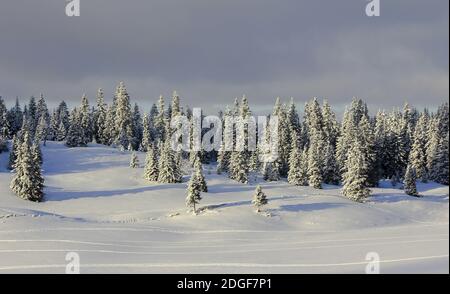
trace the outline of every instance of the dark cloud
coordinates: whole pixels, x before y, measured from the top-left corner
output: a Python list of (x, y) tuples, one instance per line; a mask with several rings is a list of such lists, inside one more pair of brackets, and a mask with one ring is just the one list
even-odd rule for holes
[(124, 80), (133, 98), (141, 103), (149, 104), (161, 93), (168, 95), (174, 88), (180, 92), (186, 104), (214, 109), (245, 93), (256, 108), (263, 109), (269, 107), (276, 96), (293, 97), (300, 103), (313, 96), (328, 98), (330, 102), (340, 108), (354, 96), (362, 97), (375, 107), (390, 108), (407, 100), (419, 106), (432, 106), (448, 99), (448, 0), (381, 0), (381, 16), (369, 18), (364, 14), (365, 0), (326, 1), (272, 0), (232, 0), (222, 1), (200, 0), (135, 0), (131, 1), (111, 0), (81, 0), (81, 17), (65, 17), (63, 0), (5, 0), (0, 3), (0, 94), (10, 101), (16, 96), (26, 97), (44, 92), (50, 101), (65, 99), (76, 104), (81, 94), (86, 93), (92, 97), (98, 87), (103, 87), (110, 96), (118, 80)]

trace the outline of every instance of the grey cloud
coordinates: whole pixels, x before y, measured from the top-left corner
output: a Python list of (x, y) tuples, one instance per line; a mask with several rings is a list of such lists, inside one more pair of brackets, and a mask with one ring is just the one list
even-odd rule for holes
[(277, 95), (286, 98), (293, 96), (300, 105), (312, 96), (325, 97), (339, 109), (354, 96), (362, 97), (375, 107), (386, 108), (402, 104), (405, 99), (421, 107), (440, 103), (448, 98), (448, 0), (381, 0), (381, 17), (369, 18), (364, 14), (365, 0), (328, 1), (270, 0), (155, 0), (149, 1), (81, 0), (81, 16), (70, 18), (64, 15), (64, 0), (5, 0), (0, 3), (0, 94), (11, 102), (16, 95), (26, 98), (44, 92), (49, 101), (64, 99), (76, 104), (83, 93), (93, 97), (97, 88), (102, 87), (111, 95), (117, 82), (124, 79), (133, 98), (147, 107), (161, 93), (168, 95), (174, 89), (179, 90), (185, 104), (204, 107), (213, 110), (245, 93), (252, 104), (261, 109), (269, 107)]

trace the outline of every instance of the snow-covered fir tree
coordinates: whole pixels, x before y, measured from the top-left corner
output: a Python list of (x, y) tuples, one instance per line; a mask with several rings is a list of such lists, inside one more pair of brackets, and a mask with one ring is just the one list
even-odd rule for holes
[[(295, 104), (294, 99), (291, 97), (287, 112), (287, 119), (289, 127), (289, 138), (291, 142), (296, 137), (299, 141), (300, 144), (301, 132), (301, 126), (299, 117)], [(289, 149), (289, 154), (291, 153), (291, 149)]]
[(29, 101), (27, 109), (24, 112), (28, 121), (29, 131), (31, 137), (34, 137), (35, 130), (36, 126), (37, 116), (37, 108), (36, 101), (34, 96), (31, 96)]
[(117, 105), (115, 111), (115, 134), (116, 136), (113, 140), (113, 144), (117, 147), (126, 150), (128, 147), (135, 139), (133, 136), (132, 114), (131, 109), (129, 97), (128, 93), (123, 82), (120, 82), (116, 95), (117, 99)]
[(279, 171), (280, 170), (278, 161), (274, 160), (276, 161), (264, 161), (263, 164), (262, 171), (262, 175), (264, 180), (269, 182), (273, 181), (277, 181), (280, 180), (280, 176)]
[(325, 144), (330, 145), (333, 149), (333, 151), (336, 147), (337, 141), (338, 136), (339, 138), (339, 125), (337, 121), (336, 116), (327, 100), (326, 99), (323, 103), (322, 110), (322, 122), (323, 132)]
[(350, 107), (345, 109), (343, 120), (341, 126), (341, 130), (340, 135), (337, 141), (336, 154), (336, 160), (342, 176), (345, 171), (346, 165), (345, 163), (348, 156), (348, 151), (350, 147), (353, 143), (355, 135), (355, 131), (361, 120), (363, 116), (364, 117), (368, 118), (368, 112), (367, 105), (360, 99), (354, 98), (351, 103)]
[(64, 101), (62, 101), (54, 112), (54, 114), (52, 117), (51, 127), (52, 129), (52, 135), (55, 141), (64, 141), (70, 126), (70, 117), (67, 105)]
[(155, 139), (161, 141), (165, 139), (166, 122), (165, 111), (165, 106), (164, 97), (161, 95), (159, 98), (157, 108), (157, 112), (153, 123), (155, 130)]
[(446, 136), (440, 140), (437, 148), (435, 164), (433, 165), (434, 173), (433, 171), (434, 176), (433, 179), (437, 182), (445, 185), (449, 185), (449, 133), (447, 132)]
[(388, 174), (386, 170), (387, 158), (392, 157), (392, 153), (387, 150), (388, 142), (388, 138), (387, 129), (388, 131), (387, 122), (387, 115), (385, 111), (379, 110), (375, 116), (374, 137), (374, 150), (376, 159), (374, 165), (375, 170), (377, 173), (377, 177), (381, 179), (384, 178), (389, 178)]
[(417, 178), (424, 182), (428, 181), (427, 161), (426, 154), (427, 130), (429, 120), (428, 116), (424, 113), (422, 113), (419, 118), (418, 122), (415, 128), (413, 145), (411, 150), (410, 163), (416, 172)]
[(324, 158), (322, 154), (321, 149), (326, 145), (324, 132), (322, 111), (319, 103), (318, 102), (317, 98), (313, 98), (313, 99), (308, 105), (307, 109), (305, 109), (305, 119), (308, 126), (308, 139), (309, 143), (308, 154), (308, 172), (309, 180), (308, 178), (309, 185), (317, 189), (321, 189), (323, 180), (323, 166)]
[(45, 123), (48, 127), (50, 123), (50, 116), (46, 102), (44, 97), (41, 93), (36, 106), (36, 111), (35, 122), (34, 126), (38, 127), (41, 122), (41, 119), (45, 120)]
[(152, 141), (151, 134), (151, 127), (149, 117), (147, 113), (145, 113), (143, 117), (142, 124), (142, 139), (139, 150), (146, 153)]
[(263, 191), (260, 185), (259, 184), (256, 188), (255, 193), (253, 197), (252, 203), (255, 207), (257, 212), (260, 212), (262, 207), (268, 203), (267, 197)]
[(428, 177), (432, 180), (441, 183), (448, 183), (448, 167), (444, 164), (449, 161), (445, 157), (447, 153), (448, 157), (448, 137), (449, 129), (448, 125), (449, 121), (449, 112), (448, 103), (443, 103), (438, 109), (436, 113), (430, 119), (427, 137), (426, 150)]
[(287, 176), (289, 168), (288, 162), (290, 153), (290, 123), (287, 112), (286, 105), (282, 104), (279, 96), (276, 100), (272, 115), (273, 116), (278, 118), (278, 152), (277, 165), (276, 165), (279, 169), (278, 173), (283, 177)]
[(158, 164), (157, 151), (154, 149), (157, 148), (153, 145), (155, 144), (149, 144), (147, 148), (146, 159), (144, 171), (144, 179), (145, 179), (152, 182), (157, 182), (159, 173), (158, 168)]
[(293, 138), (292, 141), (290, 157), (289, 161), (288, 182), (291, 184), (299, 186), (305, 184), (302, 179), (301, 176), (301, 171), (302, 165), (306, 163), (305, 162), (301, 162), (301, 155), (302, 153), (300, 149), (299, 143), (299, 139), (297, 138)]
[(321, 163), (320, 147), (316, 144), (312, 144), (309, 149), (308, 152), (308, 185), (316, 189), (322, 189), (322, 184), (323, 180), (322, 176)]
[(337, 185), (338, 185), (340, 181), (339, 172), (335, 157), (335, 148), (333, 147), (331, 142), (327, 142), (323, 152), (323, 166), (322, 170), (323, 176), (323, 182), (328, 184)]
[(248, 183), (249, 166), (249, 162), (250, 154), (248, 148), (248, 125), (249, 124), (245, 123), (247, 119), (251, 114), (251, 113), (246, 96), (243, 97), (239, 106), (239, 116), (238, 120), (236, 124), (236, 138), (234, 150), (231, 153), (230, 160), (228, 168), (229, 176), (232, 179), (241, 183)]
[(1, 96), (0, 97), (0, 153), (4, 151), (7, 151), (7, 146), (6, 142), (10, 135), (10, 128), (11, 130), (10, 124), (7, 117), (8, 112), (5, 104)]
[(136, 152), (132, 152), (130, 162), (130, 168), (137, 168), (141, 167), (139, 165), (139, 160), (137, 155)]
[(93, 140), (93, 129), (91, 116), (91, 112), (88, 99), (86, 95), (82, 95), (81, 105), (79, 109), (79, 122), (81, 129), (81, 139), (82, 145), (86, 145)]
[(229, 177), (234, 180), (241, 183), (248, 183), (249, 166), (248, 165), (248, 158), (244, 152), (240, 151), (232, 151), (230, 159), (229, 173)]
[(81, 129), (81, 124), (79, 112), (77, 108), (74, 108), (70, 115), (70, 126), (67, 133), (66, 138), (66, 145), (69, 147), (85, 147), (86, 143), (83, 137), (84, 135)]
[(255, 151), (250, 151), (249, 166), (249, 171), (251, 172), (255, 172), (259, 171), (261, 163), (260, 164), (259, 155), (259, 151), (257, 147)]
[(43, 162), (43, 159), (42, 150), (41, 150), (39, 141), (35, 140), (32, 144), (31, 149), (33, 156), (34, 160), (36, 160), (41, 166)]
[(298, 180), (301, 186), (308, 186), (309, 184), (308, 165), (308, 155), (309, 153), (307, 149), (304, 149), (301, 153), (300, 161), (301, 163), (299, 171)]
[(416, 196), (417, 198), (418, 194), (416, 184), (416, 178), (417, 180), (416, 173), (414, 167), (410, 164), (408, 164), (406, 171), (404, 183), (404, 190), (406, 194), (412, 196)]
[(29, 131), (27, 129), (23, 135), (23, 139), (20, 146), (17, 151), (17, 157), (14, 166), (14, 175), (10, 186), (13, 192), (19, 197), (23, 199), (37, 202), (42, 201), (44, 195), (43, 191), (44, 183), (44, 179), (41, 174), (41, 168), (38, 157), (36, 159), (36, 153), (33, 153)]
[(162, 145), (161, 155), (160, 155), (158, 168), (159, 172), (158, 177), (158, 182), (163, 183), (177, 183), (181, 182), (182, 178), (181, 172), (176, 159), (175, 153), (172, 149), (170, 138), (167, 138)]
[(0, 137), (0, 155), (3, 151), (4, 152), (8, 151), (7, 141), (6, 138), (4, 138), (1, 134)]
[(10, 110), (7, 115), (8, 120), (9, 124), (9, 128), (10, 135), (11, 137), (17, 134), (20, 130), (22, 123), (23, 117), (23, 113), (20, 104), (18, 97), (17, 99), (16, 97), (15, 104)]
[(59, 124), (57, 112), (56, 110), (53, 110), (50, 120), (50, 124), (48, 128), (48, 130), (47, 139), (50, 141), (57, 141), (57, 134), (59, 126)]
[(21, 144), (21, 143), (20, 139), (18, 135), (14, 135), (12, 142), (12, 146), (9, 155), (9, 159), (7, 168), (10, 170), (13, 170), (14, 168), (14, 164), (16, 160), (17, 156), (18, 149), (20, 148)]
[(49, 133), (49, 127), (45, 118), (45, 116), (41, 116), (38, 123), (36, 130), (35, 137), (36, 140), (40, 142), (42, 141), (44, 143), (44, 147), (46, 145), (46, 141)]
[(345, 164), (345, 171), (343, 175), (343, 194), (351, 200), (358, 202), (363, 202), (370, 195), (370, 191), (367, 186), (368, 173), (369, 167), (369, 163), (365, 154), (364, 147), (361, 140), (357, 138), (356, 140), (353, 140), (349, 149)]
[(227, 105), (225, 110), (224, 115), (222, 119), (223, 123), (223, 136), (220, 148), (218, 155), (218, 162), (217, 171), (219, 174), (223, 172), (227, 172), (229, 171), (231, 155), (232, 151), (231, 151), (234, 147), (235, 142), (234, 137), (234, 126), (232, 120), (231, 121), (232, 116), (232, 112)]
[(199, 179), (196, 175), (197, 171), (193, 171), (187, 187), (187, 194), (186, 203), (187, 207), (192, 208), (194, 214), (198, 214), (197, 213), (196, 205), (200, 202), (201, 198), (201, 191), (202, 189), (200, 181), (199, 183)]
[(106, 130), (107, 110), (107, 105), (104, 100), (104, 94), (103, 89), (99, 88), (97, 92), (96, 107), (93, 117), (93, 129), (95, 141), (100, 144), (107, 144), (108, 142), (107, 135), (105, 135)]
[(55, 140), (58, 141), (64, 141), (66, 138), (67, 133), (66, 128), (63, 122), (61, 121), (58, 128), (56, 133), (56, 137)]
[(367, 187), (373, 187), (378, 186), (379, 179), (378, 174), (376, 170), (375, 159), (376, 161), (375, 154), (375, 141), (373, 132), (372, 125), (369, 120), (368, 116), (362, 116), (362, 117), (358, 125), (357, 134), (356, 132), (355, 137), (359, 137), (360, 142), (363, 149), (364, 156), (366, 157), (366, 161), (368, 166), (367, 175)]
[(133, 149), (134, 150), (138, 150), (141, 145), (141, 143), (143, 135), (143, 131), (142, 118), (141, 116), (139, 107), (137, 103), (136, 102), (133, 109), (132, 118), (132, 131), (133, 135), (130, 143)]
[(199, 156), (197, 156), (197, 157), (194, 164), (194, 172), (193, 176), (196, 177), (196, 181), (200, 187), (200, 191), (203, 192), (208, 192), (207, 184), (205, 178), (203, 174), (203, 170), (201, 160)]
[(223, 141), (222, 141), (218, 152), (217, 165), (217, 172), (218, 174), (222, 174), (223, 172), (227, 172), (228, 169), (230, 156), (229, 152), (225, 151), (225, 145)]

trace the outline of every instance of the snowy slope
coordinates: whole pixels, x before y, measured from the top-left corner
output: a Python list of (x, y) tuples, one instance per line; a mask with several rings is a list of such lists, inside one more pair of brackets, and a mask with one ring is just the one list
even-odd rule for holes
[[(67, 148), (61, 144), (49, 142), (43, 149), (46, 202), (30, 203), (17, 198), (9, 189), (11, 173), (5, 169), (8, 154), (0, 154), (0, 273), (64, 273), (66, 265), (65, 257), (68, 252), (77, 252), (80, 256), (82, 273), (117, 273), (127, 272), (150, 273), (346, 273), (364, 273), (367, 264), (366, 253), (377, 252), (381, 257), (381, 273), (449, 273), (449, 188), (434, 183), (420, 184), (418, 188), (423, 198), (408, 197), (387, 183), (382, 183), (382, 188), (373, 189), (371, 198), (364, 204), (354, 203), (340, 196), (340, 187), (327, 186), (322, 190), (292, 186), (285, 182), (267, 183), (257, 179), (247, 186), (230, 180), (223, 175), (216, 175), (213, 166), (207, 167), (205, 173), (210, 192), (202, 195), (202, 212), (197, 216), (187, 213), (185, 206), (187, 176), (183, 184), (151, 184), (142, 179), (143, 169), (129, 169), (130, 153), (94, 144), (87, 148)], [(250, 202), (257, 182), (269, 198), (266, 215), (255, 213)], [(140, 153), (139, 158), (143, 164), (145, 154)]]

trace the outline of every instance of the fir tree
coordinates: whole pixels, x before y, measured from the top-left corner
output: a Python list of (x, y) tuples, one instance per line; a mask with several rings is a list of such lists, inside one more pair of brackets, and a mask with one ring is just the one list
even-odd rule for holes
[(78, 108), (73, 108), (75, 109), (71, 112), (70, 119), (70, 126), (66, 136), (66, 145), (69, 147), (85, 147), (86, 145), (85, 141), (83, 139), (83, 134), (81, 128), (80, 118)]
[(250, 151), (249, 167), (249, 171), (251, 172), (255, 172), (259, 170), (260, 167), (259, 154), (258, 148), (257, 147), (255, 151)]
[(353, 142), (350, 148), (345, 164), (345, 172), (343, 176), (343, 194), (348, 198), (354, 201), (362, 202), (370, 195), (370, 191), (367, 187), (368, 169), (369, 169), (368, 165), (367, 158), (364, 153), (364, 149), (360, 140), (356, 139)]
[(304, 186), (308, 186), (309, 182), (308, 169), (308, 150), (306, 149), (304, 149), (301, 153), (300, 161), (301, 163), (299, 171), (298, 180), (299, 185)]
[(186, 205), (189, 207), (193, 209), (193, 214), (197, 214), (196, 206), (202, 198), (201, 197), (201, 193), (202, 187), (201, 189), (201, 184), (198, 180), (198, 178), (196, 175), (197, 171), (194, 171), (188, 184), (187, 191)]
[(353, 143), (357, 128), (362, 118), (365, 117), (368, 119), (368, 112), (367, 105), (360, 99), (354, 98), (351, 103), (350, 107), (345, 109), (344, 116), (341, 126), (341, 130), (340, 135), (337, 141), (336, 160), (342, 176), (345, 172), (346, 165), (345, 163), (347, 159), (348, 155), (348, 151)]
[(243, 183), (248, 183), (248, 176), (249, 170), (248, 161), (246, 157), (245, 152), (241, 151), (232, 151), (230, 159), (230, 165), (229, 174), (230, 178), (238, 182)]
[(268, 202), (267, 198), (260, 185), (258, 185), (255, 191), (255, 193), (252, 202), (255, 207), (257, 212), (260, 212), (262, 207), (268, 203)]
[(3, 151), (4, 152), (8, 151), (7, 141), (1, 134), (0, 137), (0, 155)]
[(12, 147), (9, 154), (9, 159), (7, 168), (10, 170), (13, 170), (14, 168), (14, 164), (16, 160), (17, 156), (18, 149), (20, 148), (21, 144), (19, 137), (15, 135), (13, 138), (12, 145)]
[(180, 172), (179, 167), (176, 160), (175, 155), (171, 147), (170, 138), (169, 138), (163, 143), (162, 147), (163, 146), (159, 160), (159, 168), (158, 166), (159, 173), (158, 178), (158, 182), (163, 183), (177, 183), (181, 182), (182, 176)]
[(425, 113), (422, 113), (416, 126), (414, 135), (414, 139), (411, 152), (410, 163), (415, 170), (418, 178), (423, 182), (427, 182), (428, 178), (426, 166), (427, 166), (426, 149), (426, 144), (427, 138), (426, 136), (427, 132), (427, 128), (428, 118)]
[(316, 189), (322, 189), (322, 181), (323, 181), (321, 168), (320, 161), (320, 154), (319, 147), (314, 144), (314, 145), (310, 146), (308, 154), (308, 180), (309, 186), (310, 186)]
[(328, 142), (326, 146), (325, 147), (324, 153), (323, 174), (323, 181), (328, 184), (337, 185), (339, 184), (340, 180), (339, 176), (339, 172), (335, 158), (335, 151), (333, 147), (331, 142)]
[(201, 192), (208, 192), (208, 190), (205, 178), (203, 174), (202, 164), (199, 156), (197, 156), (197, 158), (195, 161), (194, 165), (194, 169), (195, 171), (193, 176), (196, 177), (196, 182), (198, 183)]
[(449, 133), (447, 133), (445, 137), (441, 139), (438, 145), (436, 157), (436, 164), (432, 167), (435, 169), (434, 174), (434, 180), (439, 183), (446, 185), (449, 185)]
[(61, 121), (57, 130), (56, 137), (56, 141), (64, 141), (66, 138), (66, 128), (63, 122)]
[(140, 150), (144, 152), (147, 152), (152, 140), (151, 135), (149, 116), (145, 113), (143, 118), (142, 127), (143, 125), (142, 136), (142, 141), (140, 146)]
[(283, 177), (287, 175), (289, 168), (288, 164), (290, 148), (290, 121), (288, 121), (288, 116), (287, 112), (286, 105), (282, 104), (279, 97), (276, 100), (272, 115), (278, 117), (278, 162), (277, 166), (279, 169), (278, 173)]
[(131, 158), (130, 161), (130, 168), (139, 168), (139, 160), (137, 156), (136, 152), (132, 152)]
[(106, 123), (107, 115), (107, 106), (105, 102), (104, 101), (104, 94), (102, 89), (100, 88), (97, 93), (97, 106), (94, 114), (93, 121), (93, 128), (95, 141), (100, 144), (107, 144), (107, 136), (105, 136), (106, 127), (107, 127)]
[(32, 150), (29, 132), (27, 129), (23, 135), (23, 140), (17, 152), (17, 157), (14, 166), (14, 175), (10, 186), (13, 192), (19, 197), (23, 199), (37, 202), (42, 200), (44, 195), (43, 190), (44, 179), (41, 174), (41, 170), (38, 157), (36, 159), (36, 153), (33, 153)]
[(143, 135), (143, 129), (142, 120), (139, 108), (140, 107), (136, 104), (135, 104), (132, 115), (132, 131), (133, 135), (130, 143), (132, 146), (133, 150), (138, 150), (141, 145), (141, 143)]
[(125, 150), (135, 139), (133, 135), (132, 124), (132, 115), (130, 103), (129, 98), (127, 91), (123, 82), (120, 82), (116, 95), (117, 99), (117, 105), (115, 111), (115, 132), (117, 136), (114, 140), (114, 145)]
[(34, 96), (31, 96), (30, 101), (29, 99), (28, 107), (25, 112), (28, 122), (29, 130), (31, 138), (32, 137), (34, 137), (35, 130), (36, 126), (37, 116), (37, 109), (36, 102)]
[(165, 114), (164, 97), (160, 96), (158, 101), (157, 112), (156, 116), (154, 118), (154, 122), (153, 124), (155, 129), (155, 133), (156, 139), (160, 141), (164, 141), (165, 137), (166, 123)]
[(48, 128), (48, 132), (47, 139), (51, 141), (56, 141), (59, 125), (58, 117), (57, 112), (55, 109), (52, 113), (50, 120), (50, 124)]
[(375, 162), (376, 161), (375, 154), (375, 141), (373, 133), (372, 126), (367, 116), (363, 116), (359, 122), (357, 132), (354, 136), (359, 138), (363, 151), (368, 166), (367, 175), (367, 187), (373, 187), (378, 186), (379, 180)]
[(81, 130), (81, 143), (84, 147), (85, 146), (90, 142), (92, 141), (93, 137), (93, 132), (91, 116), (89, 104), (88, 99), (86, 95), (82, 96), (81, 106), (79, 110), (79, 122)]
[(404, 183), (404, 190), (407, 195), (414, 196), (418, 197), (418, 194), (416, 186), (416, 173), (414, 168), (412, 165), (408, 165), (406, 171)]
[(35, 124), (37, 127), (39, 123), (41, 118), (44, 118), (47, 125), (49, 124), (50, 117), (47, 105), (44, 98), (43, 94), (40, 94), (40, 96), (38, 100), (36, 108)]
[(220, 174), (228, 171), (228, 169), (230, 158), (230, 154), (229, 152), (224, 150), (225, 148), (225, 146), (223, 140), (222, 140), (220, 149), (219, 149), (218, 153), (218, 157), (217, 162), (218, 162), (217, 167), (217, 173)]
[(23, 117), (23, 113), (18, 98), (16, 98), (15, 104), (13, 108), (8, 112), (8, 118), (10, 130), (10, 135), (13, 136), (17, 134), (20, 130), (22, 123)]
[(272, 181), (276, 181), (280, 180), (279, 168), (278, 163), (275, 159), (275, 161), (271, 161), (267, 160), (269, 161), (264, 161), (262, 171), (263, 178), (264, 180), (269, 182)]
[(144, 178), (149, 181), (153, 182), (157, 182), (158, 180), (158, 173), (159, 175), (158, 168), (158, 162), (157, 153), (153, 144), (152, 144), (148, 146), (146, 156), (146, 160), (144, 172)]
[(113, 104), (108, 107), (107, 109), (106, 120), (106, 124), (105, 129), (103, 134), (104, 142), (107, 145), (112, 145), (113, 141), (116, 137), (117, 136), (115, 126), (115, 106), (113, 101)]
[(44, 143), (44, 147), (46, 145), (47, 135), (48, 137), (49, 130), (47, 122), (45, 118), (45, 116), (41, 116), (39, 120), (39, 122), (36, 129), (35, 139), (40, 142), (42, 141)]
[(227, 106), (224, 114), (223, 121), (224, 130), (223, 131), (223, 137), (220, 148), (218, 156), (218, 164), (217, 171), (219, 174), (223, 172), (228, 172), (230, 167), (231, 151), (234, 147), (234, 142), (233, 123), (231, 119), (232, 118), (232, 114), (231, 110)]
[(339, 138), (339, 125), (336, 119), (336, 116), (327, 100), (325, 100), (322, 107), (323, 131), (325, 144), (330, 145), (331, 148), (335, 149), (336, 148), (337, 140), (338, 136)]
[(32, 145), (31, 148), (31, 149), (33, 156), (34, 160), (36, 160), (41, 166), (43, 162), (43, 157), (41, 148), (40, 147), (39, 141), (37, 141), (35, 140)]
[(301, 151), (299, 147), (299, 144), (298, 139), (293, 138), (292, 143), (290, 157), (289, 162), (288, 183), (299, 186), (304, 184), (304, 183), (301, 178), (301, 169), (303, 164), (306, 164), (303, 162), (301, 162)]

